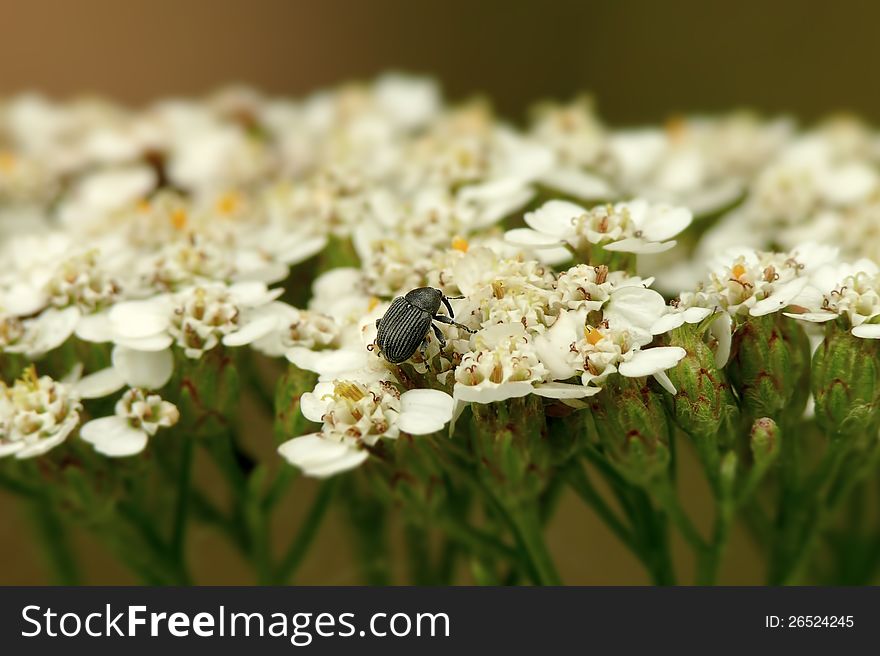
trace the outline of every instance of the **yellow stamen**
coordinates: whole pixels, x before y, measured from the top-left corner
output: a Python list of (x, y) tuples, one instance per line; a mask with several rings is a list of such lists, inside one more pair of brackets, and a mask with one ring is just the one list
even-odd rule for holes
[(147, 199), (142, 199), (137, 202), (137, 210), (142, 213), (148, 213), (151, 209), (151, 202)]
[(334, 390), (334, 395), (339, 398), (344, 398), (356, 402), (362, 399), (365, 395), (363, 389), (356, 383), (345, 381), (335, 383)]
[(369, 300), (368, 307), (368, 312), (372, 311), (373, 310), (377, 307), (380, 302), (379, 298), (375, 296), (371, 296)]
[(732, 267), (731, 272), (733, 278), (738, 279), (743, 276), (746, 272), (746, 267), (741, 264), (737, 264)]
[(451, 245), (452, 249), (457, 250), (464, 253), (468, 251), (469, 245), (468, 241), (464, 237), (457, 236), (452, 239)]
[(586, 326), (584, 332), (585, 338), (590, 344), (595, 346), (598, 342), (602, 340), (604, 336), (602, 334), (599, 330), (594, 328), (591, 326)]

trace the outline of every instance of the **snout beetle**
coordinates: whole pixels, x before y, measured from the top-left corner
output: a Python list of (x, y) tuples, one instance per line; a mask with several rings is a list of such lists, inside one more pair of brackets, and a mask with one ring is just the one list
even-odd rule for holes
[[(378, 329), (376, 342), (384, 357), (390, 362), (396, 364), (406, 361), (422, 346), (430, 329), (433, 329), (441, 349), (445, 348), (446, 342), (442, 333), (433, 321), (454, 325), (470, 333), (476, 332), (454, 321), (454, 313), (448, 298), (438, 289), (430, 287), (422, 287), (411, 290), (404, 296), (395, 298), (382, 318), (375, 321)], [(442, 302), (448, 310), (449, 316), (438, 314)], [(452, 297), (453, 300), (464, 297)]]

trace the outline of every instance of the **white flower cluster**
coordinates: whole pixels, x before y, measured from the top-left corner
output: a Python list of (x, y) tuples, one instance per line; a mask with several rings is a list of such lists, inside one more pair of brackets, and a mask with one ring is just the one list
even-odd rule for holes
[[(588, 100), (542, 107), (524, 131), (502, 123), (481, 102), (447, 108), (431, 81), (386, 75), (370, 85), (352, 85), (293, 101), (234, 88), (202, 100), (167, 100), (136, 111), (93, 100), (59, 104), (31, 95), (0, 102), (0, 356), (35, 361), (62, 352), (107, 351), (111, 366), (75, 372), (68, 385), (33, 376), (3, 389), (0, 444), (20, 457), (59, 443), (79, 424), (79, 401), (119, 394), (114, 415), (86, 422), (80, 434), (101, 453), (117, 456), (140, 452), (157, 429), (177, 423), (173, 371), (219, 351), (244, 347), (318, 373), (318, 387), (301, 401), (304, 414), (323, 428), (283, 444), (281, 454), (307, 472), (321, 477), (361, 464), (384, 438), (438, 432), (468, 403), (490, 403), (531, 394), (579, 408), (612, 377), (653, 377), (670, 392), (676, 391), (665, 372), (686, 356), (684, 349), (665, 345), (664, 334), (685, 324), (711, 323), (719, 366), (726, 363), (736, 322), (776, 312), (818, 323), (843, 316), (858, 337), (879, 337), (878, 267), (865, 260), (843, 266), (838, 258), (880, 257), (880, 149), (876, 135), (858, 123), (840, 120), (800, 135), (792, 122), (738, 114), (717, 118), (678, 118), (659, 128), (617, 131), (601, 123)], [(422, 344), (401, 364), (384, 359), (375, 327), (393, 300), (420, 286), (439, 289), (456, 315), (426, 325)], [(39, 423), (23, 411), (25, 387), (51, 388), (55, 405), (40, 405)], [(286, 301), (310, 287), (310, 299), (302, 308)]]
[(63, 442), (78, 425), (82, 408), (77, 396), (70, 386), (53, 380), (47, 376), (37, 376), (33, 367), (24, 371), (24, 375), (10, 387), (0, 382), (0, 457), (12, 455), (21, 460), (41, 455)]

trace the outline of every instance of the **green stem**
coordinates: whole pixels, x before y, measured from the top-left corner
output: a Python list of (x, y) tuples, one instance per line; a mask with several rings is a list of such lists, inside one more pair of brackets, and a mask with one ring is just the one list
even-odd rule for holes
[(181, 455), (180, 470), (177, 485), (177, 500), (172, 528), (172, 533), (170, 550), (173, 558), (178, 562), (181, 571), (186, 570), (185, 557), (185, 549), (187, 522), (190, 503), (192, 465), (194, 448), (192, 439), (186, 436), (182, 436), (183, 443)]
[(729, 538), (729, 533), (733, 518), (733, 503), (729, 500), (719, 500), (713, 533), (712, 541), (704, 552), (698, 556), (698, 566), (696, 578), (696, 585), (716, 585), (722, 558)]
[(507, 509), (507, 516), (511, 524), (515, 537), (528, 561), (536, 584), (544, 586), (554, 586), (563, 585), (543, 537), (543, 529), (536, 509), (529, 506), (517, 505)]
[(644, 556), (644, 562), (654, 583), (658, 585), (675, 585), (676, 577), (671, 557), (666, 516), (656, 510), (644, 490), (631, 484), (622, 477), (607, 460), (602, 453), (593, 447), (588, 447), (584, 452), (585, 456), (605, 479), (628, 518), (633, 529), (633, 538), (635, 543), (640, 546)]
[(51, 569), (54, 583), (60, 585), (80, 585), (80, 578), (74, 552), (67, 539), (67, 532), (52, 504), (51, 499), (44, 497), (32, 502), (32, 516), (35, 528), (40, 537), (39, 542), (43, 548)]
[(335, 477), (322, 484), (309, 512), (299, 529), (297, 534), (277, 568), (274, 581), (286, 585), (296, 574), (309, 548), (313, 542), (326, 515), (338, 486), (338, 481)]
[(404, 528), (404, 534), (408, 559), (409, 579), (410, 583), (420, 586), (429, 586), (435, 583), (430, 550), (430, 537), (428, 531), (424, 527), (408, 522)]
[(463, 519), (456, 515), (446, 513), (436, 517), (439, 525), (451, 540), (471, 551), (476, 555), (486, 560), (508, 560), (516, 562), (518, 558), (517, 551), (492, 535), (469, 525)]

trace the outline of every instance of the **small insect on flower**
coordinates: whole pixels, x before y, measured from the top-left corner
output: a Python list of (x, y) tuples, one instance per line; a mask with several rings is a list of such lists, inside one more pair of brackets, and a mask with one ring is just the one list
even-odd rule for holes
[[(376, 342), (383, 355), (389, 362), (397, 364), (409, 359), (420, 347), (424, 349), (425, 341), (429, 330), (433, 330), (442, 350), (446, 344), (445, 338), (433, 321), (449, 324), (471, 333), (476, 332), (454, 320), (454, 313), (448, 298), (438, 289), (430, 287), (422, 287), (411, 290), (405, 295), (394, 299), (384, 316), (375, 323), (378, 329)], [(438, 314), (441, 302), (446, 306), (450, 316)]]

